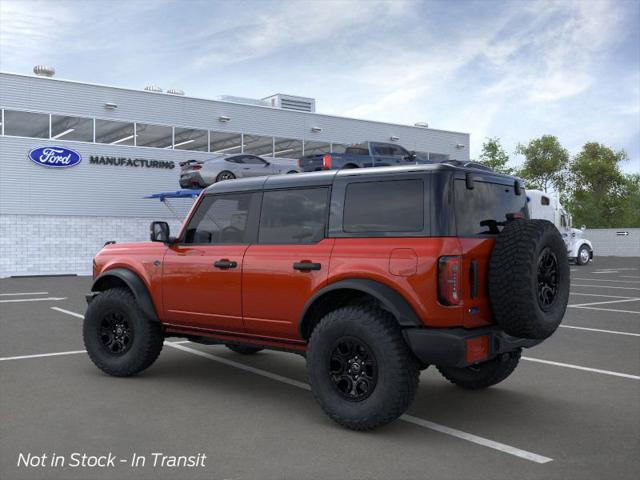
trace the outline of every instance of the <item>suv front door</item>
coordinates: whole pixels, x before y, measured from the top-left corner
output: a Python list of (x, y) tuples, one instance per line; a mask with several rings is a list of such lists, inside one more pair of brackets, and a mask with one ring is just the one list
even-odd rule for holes
[(243, 267), (243, 313), (246, 330), (250, 334), (299, 340), (297, 328), (299, 317), (305, 304), (316, 289), (326, 281), (329, 269), (329, 262), (334, 240), (325, 238), (327, 223), (330, 191), (328, 187), (307, 187), (292, 189), (264, 191), (257, 244), (250, 246), (245, 253)]
[(241, 289), (242, 262), (247, 247), (255, 238), (259, 211), (260, 193), (230, 193), (205, 196), (199, 201), (179, 241), (168, 249), (164, 257), (162, 286), (164, 317), (168, 323), (207, 329), (243, 331)]

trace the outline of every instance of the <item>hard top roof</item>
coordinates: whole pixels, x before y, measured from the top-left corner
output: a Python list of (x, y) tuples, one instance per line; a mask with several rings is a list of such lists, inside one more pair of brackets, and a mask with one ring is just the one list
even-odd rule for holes
[(234, 192), (301, 187), (331, 186), (336, 178), (352, 177), (356, 178), (369, 177), (374, 178), (383, 176), (387, 177), (396, 174), (444, 172), (465, 174), (472, 173), (481, 177), (494, 177), (500, 183), (513, 183), (516, 178), (504, 174), (444, 163), (437, 163), (433, 164), (421, 164), (401, 166), (378, 167), (332, 170), (282, 175), (277, 175), (229, 180), (215, 183), (205, 189), (204, 194), (212, 194)]

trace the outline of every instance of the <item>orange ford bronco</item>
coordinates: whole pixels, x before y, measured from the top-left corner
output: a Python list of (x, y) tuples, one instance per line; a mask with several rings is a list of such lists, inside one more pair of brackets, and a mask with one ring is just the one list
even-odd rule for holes
[(160, 354), (165, 336), (180, 337), (206, 344), (220, 343), (241, 354), (254, 354), (267, 347), (306, 355), (309, 382), (315, 398), (332, 419), (349, 429), (366, 430), (394, 420), (409, 407), (417, 390), (420, 370), (433, 364), (448, 381), (467, 389), (487, 388), (507, 378), (518, 365), (522, 348), (533, 347), (555, 332), (564, 314), (569, 296), (569, 271), (566, 247), (556, 227), (548, 221), (528, 219), (525, 190), (520, 180), (478, 168), (443, 164), (343, 170), (218, 182), (202, 192), (176, 236), (171, 236), (166, 222), (151, 223), (151, 243), (108, 244), (94, 257), (94, 282), (88, 301), (83, 332), (87, 350), (95, 365), (111, 375), (128, 376), (148, 368)]

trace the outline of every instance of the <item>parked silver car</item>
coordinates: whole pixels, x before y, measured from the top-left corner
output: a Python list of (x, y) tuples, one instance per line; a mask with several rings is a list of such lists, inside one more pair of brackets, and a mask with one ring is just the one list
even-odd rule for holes
[(209, 160), (191, 160), (181, 163), (180, 184), (181, 188), (190, 188), (205, 187), (219, 181), (247, 177), (295, 173), (300, 171), (295, 160), (291, 159), (273, 158), (266, 159), (259, 156), (247, 154), (239, 154), (237, 155), (221, 155)]

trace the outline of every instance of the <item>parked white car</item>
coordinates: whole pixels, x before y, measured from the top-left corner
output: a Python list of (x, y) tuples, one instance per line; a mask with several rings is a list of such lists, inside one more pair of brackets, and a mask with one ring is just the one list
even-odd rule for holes
[(181, 170), (179, 183), (182, 188), (203, 188), (219, 181), (248, 177), (296, 173), (300, 172), (295, 159), (264, 157), (248, 154), (238, 154), (234, 155), (219, 155), (209, 160), (191, 160), (180, 163)]
[(580, 229), (572, 228), (572, 221), (571, 217), (557, 199), (542, 191), (536, 190), (526, 190), (527, 196), (530, 218), (547, 220), (553, 223), (559, 230), (566, 244), (569, 258), (573, 260), (579, 265), (584, 265), (593, 259), (594, 252), (591, 242), (584, 237), (586, 226), (583, 225)]

